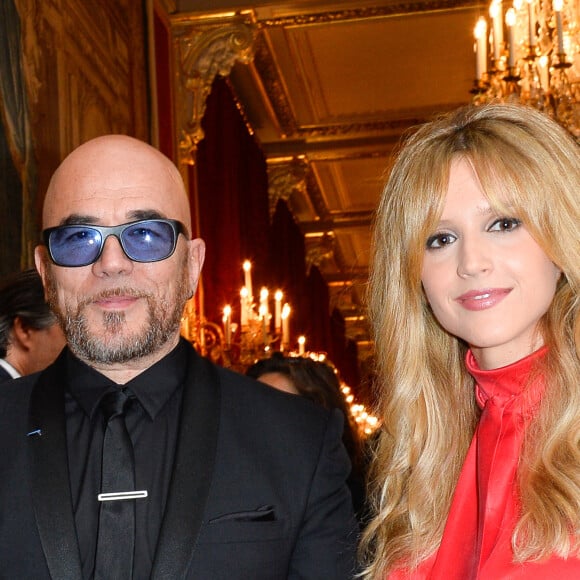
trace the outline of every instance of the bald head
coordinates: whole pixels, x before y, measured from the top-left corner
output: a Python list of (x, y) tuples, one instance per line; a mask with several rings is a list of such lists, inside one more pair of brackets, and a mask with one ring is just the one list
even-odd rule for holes
[[(126, 136), (108, 135), (86, 142), (68, 156), (53, 175), (46, 195), (43, 216), (44, 228), (64, 227), (50, 233), (54, 244), (64, 250), (64, 263), (50, 255), (45, 244), (35, 248), (35, 263), (42, 277), (51, 308), (57, 315), (66, 334), (68, 345), (75, 355), (118, 383), (125, 382), (170, 352), (178, 342), (184, 304), (195, 292), (203, 263), (205, 246), (202, 239), (192, 239), (190, 210), (187, 195), (179, 172), (170, 160), (148, 144)], [(173, 230), (143, 225), (147, 220), (170, 223)], [(137, 221), (140, 225), (111, 230)], [(79, 254), (84, 260), (74, 261)]]
[(94, 223), (103, 223), (111, 219), (113, 223), (123, 223), (133, 217), (121, 214), (133, 211), (151, 211), (165, 217), (179, 220), (185, 224), (191, 235), (191, 221), (189, 203), (180, 173), (172, 162), (156, 149), (146, 143), (125, 135), (107, 135), (90, 140), (73, 151), (62, 163), (53, 175), (45, 197), (43, 216), (43, 228), (52, 227), (70, 220), (71, 216), (95, 218)]

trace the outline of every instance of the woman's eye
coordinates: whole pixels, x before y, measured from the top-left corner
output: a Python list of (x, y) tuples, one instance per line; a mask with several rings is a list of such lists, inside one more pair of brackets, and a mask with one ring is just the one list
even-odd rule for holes
[(494, 221), (489, 228), (489, 231), (510, 231), (515, 229), (521, 225), (521, 220), (514, 218), (507, 218), (503, 217), (505, 218), (500, 218)]
[(457, 239), (453, 234), (447, 233), (439, 233), (429, 237), (427, 241), (427, 249), (435, 249), (442, 248), (451, 244)]

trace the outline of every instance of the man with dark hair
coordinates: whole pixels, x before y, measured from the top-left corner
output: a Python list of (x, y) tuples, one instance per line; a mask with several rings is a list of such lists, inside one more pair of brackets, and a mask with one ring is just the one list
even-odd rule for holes
[(43, 204), (43, 245), (36, 248), (35, 259), (51, 306), (65, 332), (68, 348), (39, 376), (17, 379), (17, 387), (0, 393), (0, 577), (41, 580), (225, 580), (348, 579), (353, 573), (355, 525), (349, 492), (345, 484), (351, 466), (341, 441), (342, 417), (210, 363), (179, 335), (185, 301), (196, 291), (205, 253), (204, 241), (192, 238), (190, 203), (178, 169), (155, 148), (128, 136), (110, 135), (90, 140), (71, 153), (54, 173)]
[(0, 284), (0, 382), (12, 378), (16, 378), (42, 370), (55, 360), (65, 344), (64, 334), (45, 300), (42, 281), (36, 270), (31, 269), (6, 277)]

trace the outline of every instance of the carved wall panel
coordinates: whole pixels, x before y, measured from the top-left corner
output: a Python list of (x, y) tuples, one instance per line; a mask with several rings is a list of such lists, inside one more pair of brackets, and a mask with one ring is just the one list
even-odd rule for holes
[(25, 73), (29, 103), (29, 113), (38, 172), (38, 185), (34, 205), (36, 229), (40, 228), (40, 211), (43, 195), (53, 170), (74, 147), (91, 138), (105, 133), (125, 133), (147, 140), (149, 136), (144, 2), (133, 0), (118, 0), (114, 2), (87, 2), (83, 0), (15, 0), (22, 25), (23, 66)]

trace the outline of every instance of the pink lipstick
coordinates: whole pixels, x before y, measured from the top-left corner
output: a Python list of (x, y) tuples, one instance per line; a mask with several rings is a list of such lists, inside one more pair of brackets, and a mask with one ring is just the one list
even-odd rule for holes
[(503, 300), (512, 290), (508, 288), (493, 288), (489, 289), (479, 289), (470, 291), (463, 294), (455, 299), (459, 304), (466, 309), (472, 311), (478, 311), (487, 309), (493, 307)]

